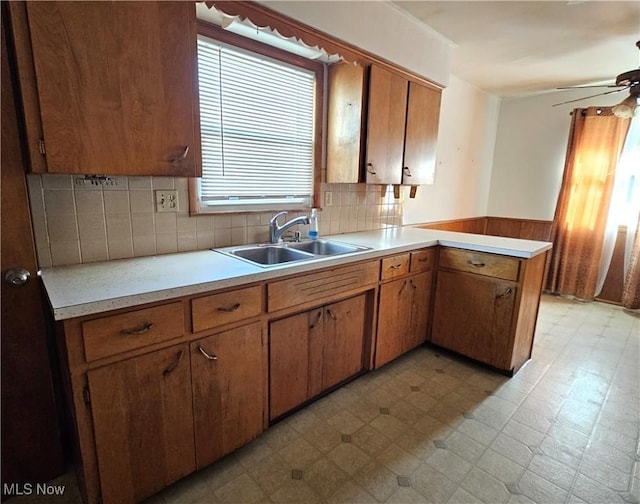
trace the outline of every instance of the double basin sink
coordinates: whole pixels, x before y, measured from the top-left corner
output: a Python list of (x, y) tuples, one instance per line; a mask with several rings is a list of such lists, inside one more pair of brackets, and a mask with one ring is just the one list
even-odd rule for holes
[(215, 250), (218, 252), (233, 257), (239, 258), (263, 267), (272, 266), (291, 262), (315, 259), (323, 257), (349, 254), (369, 250), (369, 248), (355, 245), (325, 240), (312, 240), (308, 241), (275, 244), (264, 244), (245, 246), (231, 247)]

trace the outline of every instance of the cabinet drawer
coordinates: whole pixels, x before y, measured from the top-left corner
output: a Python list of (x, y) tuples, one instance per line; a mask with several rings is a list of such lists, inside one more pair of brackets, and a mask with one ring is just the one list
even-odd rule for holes
[(410, 261), (410, 253), (406, 253), (398, 255), (384, 258), (382, 261), (382, 268), (381, 279), (384, 280), (390, 279), (405, 275), (409, 273)]
[(259, 315), (262, 311), (262, 286), (251, 287), (203, 297), (192, 300), (192, 311), (193, 331), (196, 332)]
[(439, 263), (439, 267), (474, 273), (482, 275), (516, 281), (518, 280), (520, 265), (520, 260), (517, 258), (464, 250), (444, 248), (440, 250)]
[(101, 318), (88, 321), (82, 323), (82, 332), (87, 363), (95, 360), (182, 336), (184, 332), (184, 314), (182, 302), (169, 304)]
[(268, 286), (268, 308), (270, 312), (316, 300), (324, 300), (334, 295), (354, 290), (369, 285), (374, 285), (378, 282), (380, 266), (378, 260), (341, 268), (309, 274), (271, 283)]
[(431, 270), (433, 266), (435, 258), (435, 249), (424, 249), (426, 250), (421, 250), (411, 253), (410, 268), (411, 273)]

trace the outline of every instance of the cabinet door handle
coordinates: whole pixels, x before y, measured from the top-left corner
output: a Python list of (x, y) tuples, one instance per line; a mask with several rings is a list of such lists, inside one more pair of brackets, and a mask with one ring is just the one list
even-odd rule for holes
[(124, 329), (121, 330), (120, 333), (126, 335), (140, 335), (146, 333), (152, 328), (154, 327), (154, 324), (150, 322), (147, 322), (142, 324), (142, 326), (134, 328)]
[(218, 311), (228, 313), (236, 311), (241, 305), (241, 303), (234, 303), (236, 304), (226, 307), (218, 307), (217, 309)]
[(509, 287), (505, 289), (503, 293), (499, 294), (496, 294), (496, 299), (504, 298), (509, 296), (512, 292), (512, 288)]
[(416, 289), (417, 287), (417, 285), (415, 285), (412, 279), (408, 281), (410, 282), (410, 284), (413, 289)]
[(332, 313), (331, 309), (327, 309), (326, 311), (327, 315), (329, 315), (333, 320), (337, 320), (337, 318), (333, 312)]
[(367, 171), (369, 174), (376, 175), (376, 171), (374, 168), (372, 163), (367, 163)]
[(469, 260), (468, 259), (467, 263), (474, 267), (480, 268), (485, 266), (485, 263), (479, 261)]
[(185, 160), (189, 152), (189, 146), (186, 146), (183, 152), (180, 156), (173, 158), (171, 161), (172, 164), (178, 164)]
[(402, 266), (402, 264), (394, 264), (396, 265), (392, 265), (391, 264), (390, 269), (397, 270), (395, 269), (400, 269)]
[(406, 288), (407, 284), (407, 280), (405, 280), (403, 284), (398, 293), (398, 295), (401, 295), (405, 288)]
[(175, 362), (163, 371), (163, 376), (166, 378), (177, 369), (181, 361), (184, 354), (184, 350), (181, 350), (179, 353)]
[(313, 329), (320, 320), (322, 315), (322, 311), (318, 311), (316, 316), (316, 320), (312, 323), (310, 324), (309, 329)]
[(206, 352), (202, 347), (203, 346), (198, 346), (198, 349), (201, 354), (206, 358), (213, 361), (218, 360), (218, 357), (215, 355), (211, 355)]
[(412, 175), (410, 171), (409, 167), (403, 167), (404, 175), (408, 177), (412, 177)]

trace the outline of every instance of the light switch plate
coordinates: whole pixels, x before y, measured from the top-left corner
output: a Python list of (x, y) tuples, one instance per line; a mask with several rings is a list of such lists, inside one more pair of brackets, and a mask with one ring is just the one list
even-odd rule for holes
[(325, 194), (325, 206), (327, 206), (328, 207), (333, 205), (332, 191), (326, 191)]
[(178, 199), (177, 190), (155, 190), (156, 204), (156, 212), (178, 212)]

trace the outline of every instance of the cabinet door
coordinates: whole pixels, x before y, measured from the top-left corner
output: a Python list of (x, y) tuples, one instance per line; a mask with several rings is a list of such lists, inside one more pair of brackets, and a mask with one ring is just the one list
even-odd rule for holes
[(168, 485), (195, 470), (195, 450), (194, 446), (191, 383), (188, 349), (187, 344), (165, 349), (93, 370), (88, 371), (88, 377), (97, 456), (103, 501), (107, 503), (137, 502), (157, 492)]
[(508, 358), (511, 322), (516, 294), (516, 287), (512, 283), (478, 275), (443, 271), (439, 271), (437, 281), (432, 338), (433, 343), (486, 363), (501, 369), (509, 369), (510, 362)]
[(321, 392), (322, 386), (322, 359), (317, 356), (322, 356), (323, 338), (323, 307), (289, 317), (270, 323), (269, 353), (270, 369), (269, 387), (270, 395), (270, 419), (276, 418)]
[(382, 285), (380, 289), (380, 297), (378, 315), (378, 330), (375, 357), (375, 367), (377, 368), (391, 361), (403, 353), (405, 345), (404, 340), (406, 335), (410, 330), (412, 309), (411, 304), (413, 293), (407, 278), (402, 278)]
[(411, 288), (411, 309), (410, 324), (409, 328), (405, 334), (403, 345), (403, 351), (406, 352), (416, 347), (425, 342), (427, 338), (432, 280), (432, 272), (424, 272), (409, 278), (409, 285)]
[(402, 183), (408, 185), (433, 184), (434, 180), (435, 164), (441, 92), (410, 81), (409, 88), (404, 158), (402, 173)]
[(208, 465), (258, 436), (263, 428), (265, 366), (261, 324), (254, 323), (249, 325), (228, 331), (191, 343), (190, 348), (191, 353), (194, 417), (197, 463), (198, 468)]
[(347, 62), (335, 63), (329, 67), (328, 86), (329, 86), (327, 120), (327, 166), (326, 179), (327, 183), (359, 183), (360, 179), (364, 130), (364, 94), (365, 69), (360, 65)]
[(371, 68), (369, 91), (366, 158), (366, 182), (377, 184), (401, 184), (408, 82), (407, 80), (373, 64)]
[(195, 11), (191, 2), (150, 2), (27, 2), (27, 9), (46, 151), (47, 171), (57, 173), (200, 176), (200, 164)]
[(324, 308), (324, 331), (322, 355), (312, 355), (313, 360), (319, 359), (322, 363), (322, 390), (325, 390), (354, 375), (363, 369), (364, 359), (365, 313), (366, 313), (365, 302), (365, 294), (329, 305)]

